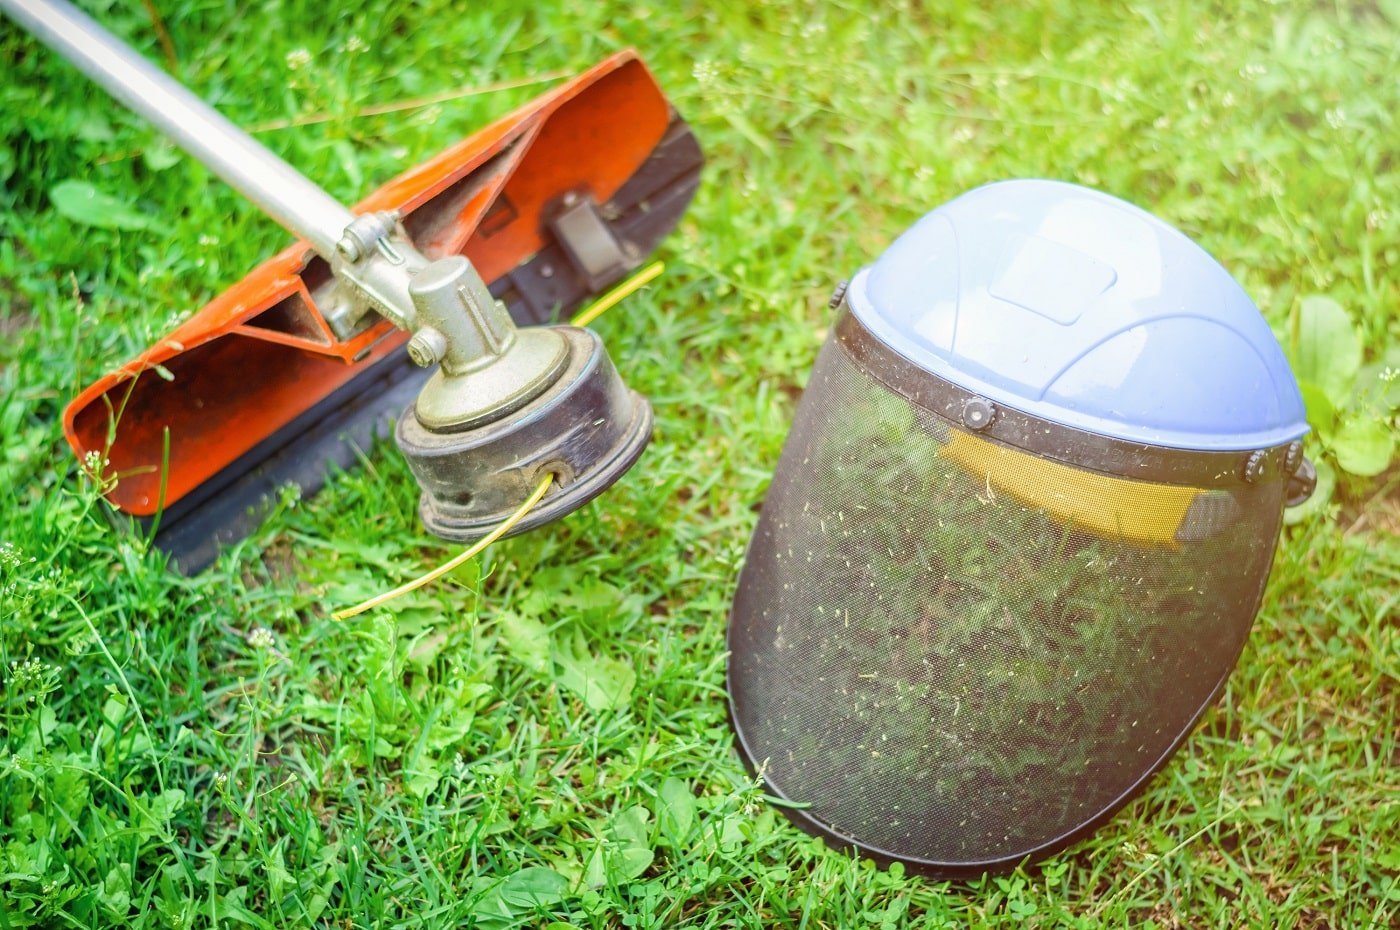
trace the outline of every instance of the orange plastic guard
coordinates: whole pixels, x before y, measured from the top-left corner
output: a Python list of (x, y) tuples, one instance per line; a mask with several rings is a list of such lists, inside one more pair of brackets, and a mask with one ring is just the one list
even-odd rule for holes
[[(316, 294), (329, 279), (328, 265), (301, 240), (264, 263), (143, 354), (84, 390), (65, 410), (65, 434), (79, 458), (94, 450), (111, 461), (107, 473), (120, 477), (108, 500), (129, 515), (148, 516), (174, 503), (407, 340), (385, 320), (347, 341), (335, 339), (318, 306)], [(355, 207), (357, 212), (398, 209), (415, 244), (431, 259), (456, 253), (468, 256), (489, 284), (541, 250), (547, 234), (541, 213), (566, 192), (592, 193), (598, 203), (606, 202), (643, 163), (667, 131), (670, 108), (658, 84), (632, 50), (617, 54), (380, 188)], [(162, 501), (161, 472), (167, 428), (169, 432), (168, 470)]]

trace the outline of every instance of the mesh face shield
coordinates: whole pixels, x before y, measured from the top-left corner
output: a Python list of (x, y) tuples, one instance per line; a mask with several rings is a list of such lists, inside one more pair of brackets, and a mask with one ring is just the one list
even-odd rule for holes
[(728, 629), (730, 704), (741, 752), (773, 793), (803, 806), (784, 813), (837, 844), (943, 875), (981, 874), (1055, 851), (1086, 833), (1132, 797), (1175, 750), (1217, 694), (1240, 655), (1267, 580), (1296, 447), (1257, 452), (1245, 477), (1239, 454), (1185, 452), (1108, 438), (1001, 408), (920, 368), (881, 343), (848, 311), (843, 311), (817, 361), (748, 550)]

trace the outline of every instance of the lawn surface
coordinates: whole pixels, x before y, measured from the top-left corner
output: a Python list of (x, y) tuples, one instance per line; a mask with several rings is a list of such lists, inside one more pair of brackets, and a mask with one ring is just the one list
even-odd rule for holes
[[(1343, 481), (1334, 504), (1286, 532), (1256, 632), (1220, 705), (1150, 789), (1093, 838), (1037, 869), (971, 884), (934, 883), (829, 852), (770, 807), (732, 754), (723, 693), (725, 615), (741, 556), (800, 388), (826, 329), (828, 291), (925, 211), (982, 181), (1040, 175), (1094, 185), (1146, 206), (1195, 237), (1238, 277), (1285, 340), (1306, 295), (1329, 295), (1351, 316), (1374, 363), (1400, 342), (1400, 5), (1382, 4), (1120, 3), (974, 4), (942, 10), (729, 4), (691, 15), (634, 2), (351, 4), (159, 0), (180, 78), (244, 126), (325, 113), (328, 120), (259, 137), (339, 197), (352, 199), (544, 88), (514, 88), (374, 117), (362, 108), (589, 64), (621, 46), (641, 48), (711, 159), (696, 205), (662, 251), (668, 273), (596, 324), (628, 381), (656, 405), (657, 436), (639, 466), (605, 497), (567, 520), (503, 544), (441, 585), (341, 625), (328, 612), (424, 571), (451, 554), (418, 526), (414, 481), (392, 445), (380, 445), (312, 501), (288, 495), (259, 532), (196, 579), (179, 578), (138, 538), (111, 532), (59, 431), (60, 409), (83, 384), (137, 351), (287, 240), (277, 227), (8, 23), (0, 26), (0, 676), (0, 926), (543, 926), (833, 927), (1135, 925), (1394, 926), (1400, 911), (1395, 606), (1400, 593), (1397, 476)], [(50, 191), (63, 180), (89, 181), (139, 218), (124, 230), (83, 226), (54, 210)], [(141, 3), (91, 4), (101, 20), (158, 61), (164, 54)], [(589, 674), (616, 685), (604, 697), (578, 685)]]

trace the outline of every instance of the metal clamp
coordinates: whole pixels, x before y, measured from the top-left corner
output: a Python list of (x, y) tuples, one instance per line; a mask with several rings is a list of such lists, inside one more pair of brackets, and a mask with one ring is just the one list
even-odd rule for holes
[(586, 280), (590, 290), (596, 291), (616, 281), (636, 263), (636, 257), (612, 232), (592, 195), (571, 192), (561, 199), (560, 208), (547, 223), (570, 261)]

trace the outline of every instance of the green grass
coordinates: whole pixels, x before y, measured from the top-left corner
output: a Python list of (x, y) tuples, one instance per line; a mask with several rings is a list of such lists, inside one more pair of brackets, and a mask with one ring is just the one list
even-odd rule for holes
[[(827, 292), (924, 211), (982, 181), (1041, 175), (1093, 184), (1148, 207), (1193, 235), (1240, 279), (1287, 342), (1302, 297), (1325, 293), (1347, 310), (1374, 362), (1400, 344), (1400, 83), (1400, 9), (1394, 4), (1051, 3), (1033, 14), (1012, 3), (944, 10), (725, 4), (695, 14), (620, 2), (350, 5), (161, 1), (183, 80), (243, 125), (326, 111), (332, 121), (261, 138), (339, 197), (350, 199), (530, 96), (525, 88), (383, 117), (356, 117), (363, 106), (589, 63), (628, 43), (642, 48), (711, 158), (696, 205), (662, 251), (669, 273), (597, 324), (627, 380), (655, 403), (658, 435), (639, 466), (603, 499), (565, 521), (496, 547), (482, 563), (387, 610), (337, 625), (328, 612), (437, 564), (450, 553), (417, 525), (412, 476), (387, 443), (309, 502), (288, 495), (260, 531), (196, 579), (176, 577), (140, 539), (111, 531), (59, 433), (60, 409), (83, 384), (136, 351), (287, 240), (268, 220), (8, 24), (0, 24), (0, 542), (0, 926), (511, 926), (788, 926), (1394, 926), (1400, 914), (1395, 608), (1400, 596), (1400, 478), (1344, 479), (1335, 505), (1287, 531), (1257, 628), (1220, 706), (1147, 792), (1092, 838), (1039, 868), (970, 884), (933, 883), (827, 851), (768, 806), (732, 754), (723, 693), (725, 615), (744, 545), (827, 320)], [(151, 219), (144, 231), (81, 228), (52, 210), (48, 191), (65, 179), (85, 179)], [(99, 18), (155, 58), (161, 53), (140, 3), (93, 5)]]

